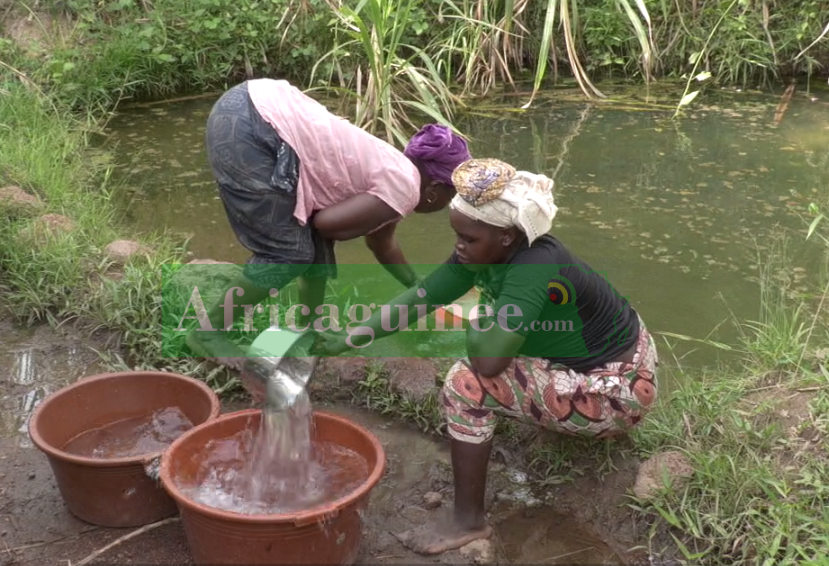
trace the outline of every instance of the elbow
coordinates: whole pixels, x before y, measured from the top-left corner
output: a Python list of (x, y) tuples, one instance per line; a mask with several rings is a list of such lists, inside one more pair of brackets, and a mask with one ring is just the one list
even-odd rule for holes
[(475, 357), (470, 359), (470, 363), (479, 376), (485, 378), (495, 378), (506, 370), (512, 358)]

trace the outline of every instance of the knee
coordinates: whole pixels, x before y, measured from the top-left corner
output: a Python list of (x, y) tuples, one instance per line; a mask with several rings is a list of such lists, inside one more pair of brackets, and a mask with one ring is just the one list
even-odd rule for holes
[(455, 376), (466, 369), (464, 365), (461, 361), (457, 361), (449, 369), (445, 376), (442, 388), (442, 392), (444, 395), (449, 394), (454, 392), (454, 386)]
[(457, 361), (450, 369), (446, 375), (442, 389), (442, 395), (444, 399), (454, 402), (462, 401), (463, 404), (468, 407), (481, 407), (485, 396), (483, 388), (475, 375), (467, 366), (463, 361)]

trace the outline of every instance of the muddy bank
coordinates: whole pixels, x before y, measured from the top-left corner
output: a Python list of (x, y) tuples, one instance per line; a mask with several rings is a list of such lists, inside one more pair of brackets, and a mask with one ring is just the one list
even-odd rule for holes
[[(419, 556), (405, 549), (393, 535), (435, 518), (451, 506), (452, 490), (448, 445), (444, 440), (425, 435), (412, 426), (379, 416), (345, 402), (349, 387), (340, 374), (323, 371), (314, 391), (315, 407), (347, 416), (375, 432), (387, 452), (388, 464), (385, 476), (372, 494), (359, 564), (465, 563), (630, 564), (647, 560), (646, 553), (630, 550), (647, 539), (647, 533), (635, 523), (624, 506), (626, 494), (634, 484), (639, 464), (634, 460), (619, 460), (616, 469), (601, 480), (586, 476), (568, 484), (539, 489), (529, 483), (527, 473), (497, 449), (490, 466), (490, 481), (487, 492), (489, 519), (496, 531), (488, 543), (434, 557)], [(31, 445), (26, 427), (30, 412), (46, 395), (75, 380), (104, 370), (95, 351), (106, 351), (104, 338), (81, 339), (72, 330), (55, 331), (45, 327), (24, 331), (2, 323), (0, 361), (3, 372), (3, 424), (0, 447), (0, 566), (76, 563), (134, 529), (109, 529), (92, 526), (73, 517), (64, 506), (45, 456)], [(192, 564), (182, 526), (174, 522), (122, 543), (88, 563), (151, 564)], [(250, 407), (248, 400), (234, 400), (223, 403), (224, 412)]]
[[(66, 511), (44, 457), (37, 450), (11, 446), (7, 438), (0, 441), (5, 454), (0, 463), (5, 486), (2, 496), (0, 525), (4, 549), (0, 551), (0, 564), (7, 566), (75, 563), (127, 533), (133, 529), (108, 529), (91, 526), (76, 519)], [(449, 481), (446, 450), (406, 427), (390, 426), (369, 415), (345, 407), (325, 406), (327, 410), (348, 415), (356, 421), (370, 425), (385, 447), (389, 460), (388, 471), (372, 495), (359, 564), (468, 563), (471, 558), (454, 551), (437, 557), (423, 557), (407, 551), (392, 534), (423, 523), (446, 508), (447, 493), (440, 508), (427, 510), (422, 495), (428, 491), (446, 491)], [(500, 564), (521, 563), (571, 564), (626, 564), (622, 555), (588, 527), (576, 523), (555, 504), (537, 508), (501, 503), (491, 513), (496, 532), (489, 545), (487, 562)], [(183, 529), (178, 522), (151, 531), (115, 547), (90, 564), (192, 564)], [(510, 483), (502, 474), (504, 487), (508, 488)]]

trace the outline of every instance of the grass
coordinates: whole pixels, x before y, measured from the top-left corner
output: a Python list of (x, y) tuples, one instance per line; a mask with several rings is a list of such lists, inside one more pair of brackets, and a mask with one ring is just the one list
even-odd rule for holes
[[(124, 265), (116, 264), (105, 252), (105, 246), (116, 240), (129, 238), (109, 197), (117, 187), (111, 184), (111, 155), (91, 149), (90, 138), (101, 124), (87, 113), (79, 116), (21, 83), (8, 83), (0, 94), (0, 167), (0, 185), (17, 185), (30, 194), (37, 195), (42, 204), (33, 215), (1, 210), (0, 239), (5, 243), (0, 250), (0, 288), (4, 310), (16, 321), (26, 324), (45, 322), (55, 325), (74, 323), (87, 330), (100, 330), (113, 335), (112, 347), (105, 354), (115, 364), (139, 367), (158, 367), (160, 358), (161, 282), (158, 275), (163, 264), (181, 260), (185, 245), (162, 234), (150, 234), (140, 242), (149, 251), (133, 257)], [(38, 232), (44, 235), (34, 240), (24, 235), (36, 225), (36, 217), (43, 214), (58, 214), (69, 219), (75, 226), (68, 232)], [(189, 365), (177, 369), (191, 371), (196, 364), (188, 360)]]
[(382, 363), (373, 360), (367, 365), (365, 378), (358, 383), (353, 393), (353, 399), (356, 403), (382, 415), (413, 423), (424, 433), (436, 435), (442, 433), (445, 427), (439, 408), (438, 393), (438, 388), (429, 393), (423, 401), (416, 401), (394, 390), (390, 383), (388, 374)]
[[(825, 500), (829, 495), (829, 483), (825, 483), (826, 459), (825, 435), (827, 423), (825, 412), (829, 398), (826, 376), (812, 375), (798, 379), (796, 384), (760, 381), (763, 376), (712, 373), (688, 380), (637, 432), (635, 439), (638, 447), (646, 452), (676, 448), (687, 455), (695, 470), (695, 475), (683, 489), (666, 492), (650, 503), (632, 503), (631, 507), (654, 522), (655, 527), (667, 528), (687, 560), (708, 564), (777, 564), (820, 557), (826, 544)], [(816, 394), (806, 403), (793, 392), (793, 388), (815, 386)], [(784, 416), (795, 412), (804, 420), (789, 431), (783, 424)], [(799, 435), (808, 428), (811, 442)], [(793, 398), (803, 405), (788, 404)]]

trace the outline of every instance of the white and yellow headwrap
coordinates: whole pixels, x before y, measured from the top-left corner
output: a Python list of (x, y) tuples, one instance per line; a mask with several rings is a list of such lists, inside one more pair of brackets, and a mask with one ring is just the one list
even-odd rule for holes
[(469, 217), (491, 225), (505, 228), (515, 226), (525, 233), (530, 243), (540, 236), (549, 232), (557, 211), (553, 196), (553, 180), (543, 175), (520, 171), (499, 159), (472, 159), (464, 162), (454, 170), (452, 178), (457, 194), (450, 203), (450, 207)]

